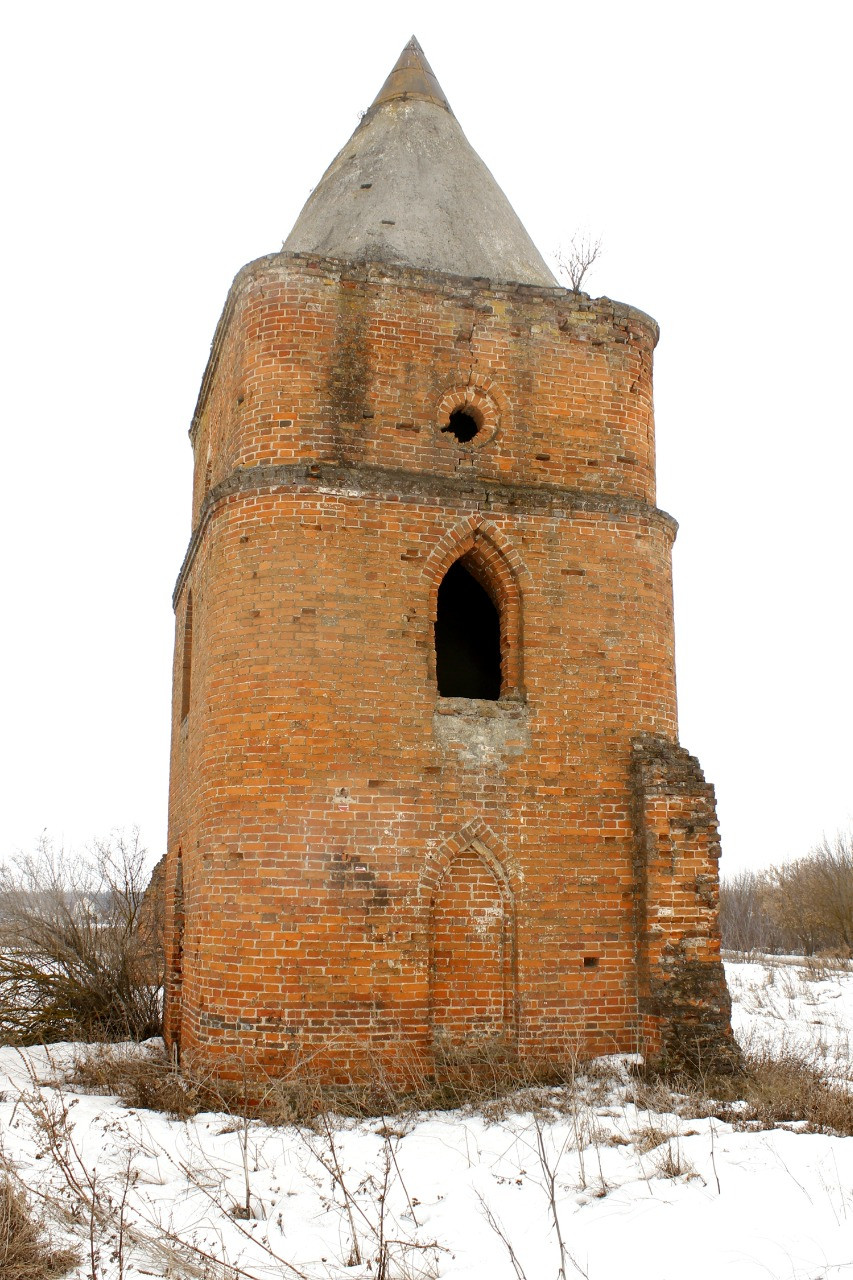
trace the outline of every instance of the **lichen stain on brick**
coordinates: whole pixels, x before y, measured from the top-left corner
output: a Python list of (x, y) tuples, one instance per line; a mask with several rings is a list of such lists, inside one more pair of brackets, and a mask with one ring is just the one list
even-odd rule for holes
[(351, 423), (360, 426), (370, 409), (368, 395), (371, 384), (371, 371), (369, 363), (369, 349), (365, 334), (366, 315), (362, 296), (354, 290), (340, 290), (335, 329), (334, 349), (329, 363), (328, 390), (331, 420), (335, 423)]

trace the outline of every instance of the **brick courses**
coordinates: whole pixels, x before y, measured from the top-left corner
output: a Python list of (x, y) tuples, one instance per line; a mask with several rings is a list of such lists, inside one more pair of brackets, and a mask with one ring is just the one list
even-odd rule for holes
[[(679, 1062), (731, 1055), (731, 1039), (716, 920), (717, 842), (712, 790), (677, 741), (670, 564), (675, 522), (655, 507), (652, 359), (658, 328), (648, 316), (624, 305), (548, 287), (512, 286), (391, 266), (366, 266), (283, 252), (250, 264), (237, 275), (218, 328), (191, 432), (194, 451), (193, 535), (177, 584), (169, 850), (167, 1039), (228, 1072), (238, 1060), (278, 1074), (307, 1058), (336, 1079), (415, 1056), (428, 1064), (436, 1044), (466, 1047), (494, 1039), (526, 1058), (575, 1048), (584, 1055), (640, 1050)], [(460, 556), (501, 613), (502, 687), (499, 701), (437, 697), (433, 627), (439, 583)], [(459, 406), (471, 410), (481, 429), (468, 445), (443, 429)]]

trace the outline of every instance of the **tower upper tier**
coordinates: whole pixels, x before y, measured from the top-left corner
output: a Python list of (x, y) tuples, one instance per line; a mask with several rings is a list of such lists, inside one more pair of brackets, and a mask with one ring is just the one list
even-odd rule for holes
[(392, 263), (453, 274), (488, 278), (496, 282), (551, 286), (557, 283), (496, 181), (466, 138), (415, 37), (411, 38), (368, 112), (310, 196), (283, 246), (287, 251), (317, 254), (346, 261)]

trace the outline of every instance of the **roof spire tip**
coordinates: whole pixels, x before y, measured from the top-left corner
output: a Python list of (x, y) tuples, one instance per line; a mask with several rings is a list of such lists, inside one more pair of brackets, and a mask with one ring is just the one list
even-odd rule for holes
[(396, 100), (418, 99), (431, 102), (452, 113), (449, 103), (423, 52), (417, 37), (413, 34), (404, 48), (371, 107), (371, 112), (380, 106)]
[(442, 274), (553, 287), (554, 279), (489, 170), (467, 141), (414, 35), (402, 51), (376, 99), (308, 199), (284, 246), (287, 253), (312, 254), (353, 263), (370, 262), (400, 265)]

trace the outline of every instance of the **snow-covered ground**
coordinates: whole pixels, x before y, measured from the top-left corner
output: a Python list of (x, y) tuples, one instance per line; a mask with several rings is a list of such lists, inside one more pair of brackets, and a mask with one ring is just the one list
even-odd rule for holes
[[(538, 1106), (488, 1117), (460, 1112), (336, 1122), (326, 1128), (272, 1127), (222, 1114), (201, 1114), (185, 1122), (75, 1091), (60, 1082), (73, 1049), (57, 1046), (49, 1051), (0, 1049), (0, 1136), (4, 1156), (68, 1234), (80, 1240), (79, 1280), (136, 1280), (137, 1276), (195, 1275), (212, 1280), (278, 1277), (368, 1280), (570, 1280), (820, 1280), (853, 1279), (853, 1138), (803, 1132), (801, 1125), (744, 1132), (719, 1119), (652, 1110), (629, 1101), (632, 1086), (617, 1062), (610, 1083), (595, 1079), (571, 1092), (538, 1093)], [(740, 1042), (804, 1053), (838, 1081), (850, 1079), (849, 1035), (853, 1026), (853, 973), (757, 963), (728, 965)]]
[(765, 1048), (777, 1054), (794, 1053), (823, 1068), (829, 1074), (846, 1080), (853, 1061), (853, 972), (833, 968), (824, 961), (780, 956), (769, 963), (727, 963), (726, 968), (733, 1005), (733, 1026), (739, 1042), (746, 1047)]

